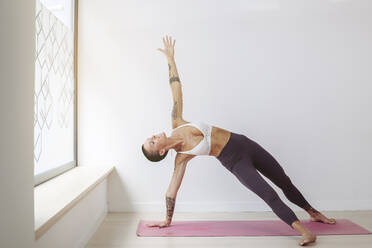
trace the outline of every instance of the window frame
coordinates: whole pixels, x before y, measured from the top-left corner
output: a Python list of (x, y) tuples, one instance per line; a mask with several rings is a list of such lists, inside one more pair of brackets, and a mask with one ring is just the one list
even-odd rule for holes
[(78, 166), (77, 160), (78, 158), (78, 144), (77, 146), (78, 138), (78, 129), (77, 131), (78, 123), (77, 115), (78, 103), (78, 62), (77, 64), (78, 58), (78, 8), (79, 0), (73, 0), (73, 25), (74, 29), (73, 33), (74, 37), (73, 39), (74, 53), (73, 61), (74, 65), (73, 64), (74, 76), (74, 97), (73, 95), (74, 103), (73, 112), (74, 119), (73, 124), (74, 122), (73, 135), (73, 153), (74, 151), (73, 159), (74, 160), (59, 166), (45, 171), (34, 176), (34, 187), (43, 183), (57, 176), (62, 174), (75, 167)]

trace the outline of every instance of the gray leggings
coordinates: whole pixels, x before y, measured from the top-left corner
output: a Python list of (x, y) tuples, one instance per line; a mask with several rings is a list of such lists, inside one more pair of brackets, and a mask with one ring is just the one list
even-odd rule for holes
[(273, 182), (277, 186), (281, 189), (287, 198), (293, 203), (306, 210), (311, 208), (310, 204), (306, 201), (304, 197), (293, 184), (290, 179), (285, 173), (283, 169), (273, 156), (263, 148), (259, 144), (243, 135), (231, 132), (231, 135), (227, 143), (220, 154), (217, 158), (222, 164), (225, 167), (237, 177), (240, 182), (256, 194), (266, 202), (277, 216), (293, 228), (291, 224), (298, 219), (295, 214), (279, 197), (277, 193), (263, 178), (258, 172), (258, 171)]

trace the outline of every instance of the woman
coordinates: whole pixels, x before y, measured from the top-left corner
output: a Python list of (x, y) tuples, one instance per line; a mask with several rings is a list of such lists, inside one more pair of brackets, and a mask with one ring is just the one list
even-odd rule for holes
[(209, 125), (202, 122), (187, 122), (182, 117), (182, 94), (181, 85), (174, 58), (175, 39), (172, 43), (172, 37), (163, 37), (164, 49), (157, 49), (165, 54), (168, 61), (169, 71), (169, 82), (171, 87), (173, 98), (172, 123), (173, 131), (169, 137), (163, 132), (145, 140), (141, 150), (150, 161), (160, 161), (165, 157), (170, 149), (176, 149), (175, 168), (166, 196), (167, 217), (164, 222), (147, 225), (151, 227), (165, 227), (170, 225), (174, 210), (176, 196), (184, 175), (187, 163), (197, 155), (215, 156), (226, 168), (238, 178), (240, 182), (255, 193), (267, 203), (278, 217), (302, 235), (302, 239), (299, 245), (305, 245), (316, 241), (316, 235), (302, 225), (292, 210), (282, 201), (274, 190), (261, 176), (258, 171), (268, 178), (276, 185), (281, 188), (286, 197), (293, 203), (307, 211), (311, 220), (331, 224), (336, 223), (335, 219), (329, 219), (312, 207), (293, 184), (280, 165), (273, 156), (257, 143), (244, 135), (235, 133), (218, 127)]

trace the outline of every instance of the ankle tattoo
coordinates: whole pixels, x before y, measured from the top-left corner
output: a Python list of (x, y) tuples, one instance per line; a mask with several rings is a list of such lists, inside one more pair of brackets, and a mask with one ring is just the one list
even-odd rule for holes
[(315, 214), (319, 214), (321, 213), (312, 207), (311, 207), (307, 209), (307, 211), (312, 213)]

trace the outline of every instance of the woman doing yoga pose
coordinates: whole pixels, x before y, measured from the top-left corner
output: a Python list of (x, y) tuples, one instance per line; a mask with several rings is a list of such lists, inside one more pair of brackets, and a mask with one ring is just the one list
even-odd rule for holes
[(255, 193), (268, 204), (275, 214), (292, 228), (299, 232), (303, 237), (299, 245), (305, 245), (316, 241), (316, 235), (302, 225), (292, 210), (281, 200), (276, 192), (262, 177), (259, 172), (269, 179), (280, 188), (289, 200), (303, 209), (310, 215), (310, 220), (331, 224), (336, 223), (335, 219), (329, 219), (310, 205), (292, 182), (281, 166), (272, 155), (257, 143), (244, 135), (233, 132), (201, 122), (187, 122), (182, 117), (182, 109), (183, 105), (181, 85), (174, 58), (174, 52), (175, 40), (167, 36), (163, 38), (164, 49), (157, 49), (165, 54), (168, 61), (169, 71), (169, 80), (173, 97), (172, 124), (173, 131), (168, 138), (164, 132), (146, 139), (142, 146), (142, 150), (147, 159), (154, 162), (162, 160), (172, 148), (178, 153), (175, 158), (174, 171), (166, 196), (167, 217), (164, 222), (152, 224), (147, 226), (165, 227), (170, 226), (174, 210), (176, 196), (186, 169), (187, 163), (197, 155), (215, 156), (231, 173), (235, 175), (242, 184)]

